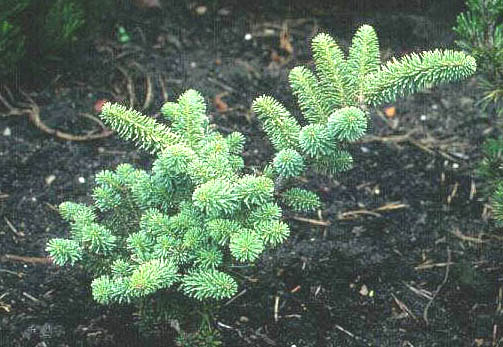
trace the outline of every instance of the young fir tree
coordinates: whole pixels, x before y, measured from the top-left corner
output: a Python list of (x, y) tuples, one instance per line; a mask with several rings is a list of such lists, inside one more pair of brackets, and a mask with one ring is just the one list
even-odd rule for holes
[(364, 25), (357, 31), (347, 59), (330, 35), (320, 33), (312, 40), (316, 74), (305, 67), (295, 67), (290, 74), (290, 83), (308, 124), (302, 127), (278, 101), (268, 96), (257, 97), (252, 106), (277, 152), (271, 164), (266, 166), (262, 174), (244, 174), (241, 154), (245, 141), (244, 136), (237, 132), (224, 136), (209, 126), (204, 98), (194, 90), (187, 91), (175, 102), (166, 102), (160, 110), (169, 125), (164, 125), (135, 111), (116, 104), (105, 103), (100, 117), (122, 137), (151, 152), (156, 158), (150, 171), (138, 169), (128, 164), (119, 165), (114, 171), (105, 170), (97, 175), (93, 195), (94, 207), (66, 201), (60, 205), (61, 214), (70, 224), (70, 238), (49, 240), (47, 250), (57, 265), (81, 263), (96, 276), (91, 285), (93, 297), (101, 304), (139, 302), (145, 316), (153, 315), (145, 299), (156, 297), (168, 306), (166, 318), (184, 314), (182, 297), (194, 298), (203, 302), (233, 297), (239, 285), (228, 272), (233, 264), (254, 262), (266, 248), (277, 246), (287, 238), (290, 232), (288, 225), (282, 221), (282, 207), (307, 213), (321, 207), (317, 194), (298, 187), (294, 178), (303, 174), (308, 167), (325, 174), (335, 174), (349, 169), (353, 162), (346, 145), (364, 136), (368, 122), (368, 108), (440, 82), (460, 80), (474, 73), (476, 67), (475, 60), (463, 53), (451, 51), (436, 51), (410, 55), (381, 64), (377, 37), (372, 27)]
[[(479, 102), (483, 109), (493, 112), (499, 116), (503, 115), (503, 0), (467, 0), (467, 11), (458, 15), (457, 24), (453, 29), (457, 34), (459, 38), (456, 42), (460, 48), (473, 55), (477, 59), (480, 73), (476, 76), (483, 95)], [(496, 225), (503, 226), (503, 138), (490, 139), (484, 144), (483, 149), (484, 156), (478, 167), (478, 175), (485, 180), (483, 191), (489, 199)]]
[(499, 116), (503, 115), (503, 0), (467, 0), (466, 3), (468, 10), (458, 15), (456, 25), (453, 29), (458, 35), (457, 45), (462, 49), (474, 56), (478, 63), (480, 73), (477, 77), (483, 96), (479, 103), (485, 110), (490, 106)]

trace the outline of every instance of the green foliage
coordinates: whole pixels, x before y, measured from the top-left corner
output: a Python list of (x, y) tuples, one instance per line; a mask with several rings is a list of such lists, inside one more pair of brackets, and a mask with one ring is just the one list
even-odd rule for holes
[(499, 116), (503, 115), (503, 2), (500, 0), (467, 0), (466, 3), (468, 10), (458, 15), (456, 25), (453, 29), (458, 35), (457, 45), (465, 51), (473, 55), (477, 61), (481, 72), (478, 76), (479, 86), (482, 90), (483, 96), (479, 103), (485, 110), (491, 105)]
[(465, 55), (463, 52), (434, 50), (425, 52), (418, 54), (413, 53), (405, 56), (397, 60), (394, 58), (389, 62), (381, 66), (380, 70), (376, 73), (371, 75), (366, 81), (367, 85), (364, 92), (365, 98), (372, 106), (395, 101), (397, 97), (414, 93), (429, 86), (445, 82), (451, 82), (461, 80), (466, 78), (474, 73), (476, 69), (476, 63), (473, 57)]
[(116, 130), (119, 136), (127, 140), (132, 140), (142, 149), (149, 151), (153, 154), (159, 152), (163, 149), (171, 145), (184, 144), (179, 136), (168, 129), (165, 125), (158, 123), (153, 119), (142, 115), (138, 112), (118, 104), (112, 104), (108, 102), (103, 105), (101, 117), (105, 124)]
[(45, 18), (45, 23), (44, 25), (46, 38), (52, 42), (52, 47), (48, 47), (52, 52), (63, 49), (70, 44), (77, 40), (77, 33), (83, 26), (85, 22), (85, 15), (83, 10), (79, 3), (66, 0), (56, 0), (50, 8)]
[(203, 327), (194, 333), (188, 334), (182, 334), (177, 337), (176, 341), (176, 345), (182, 347), (217, 347), (223, 345), (221, 339), (219, 330), (209, 328), (207, 327)]
[[(317, 34), (312, 41), (312, 48), (316, 72), (312, 72), (306, 67), (296, 67), (290, 72), (289, 79), (293, 93), (297, 98), (300, 109), (308, 124), (302, 127), (279, 101), (269, 96), (261, 96), (255, 99), (252, 108), (257, 115), (276, 152), (273, 162), (274, 173), (284, 178), (294, 178), (303, 175), (305, 171), (311, 169), (319, 173), (332, 175), (351, 169), (353, 161), (351, 155), (345, 150), (347, 144), (358, 140), (364, 135), (368, 127), (368, 118), (367, 111), (369, 107), (392, 101), (399, 97), (414, 93), (424, 88), (443, 82), (451, 82), (467, 78), (476, 71), (475, 59), (461, 52), (436, 50), (419, 54), (411, 54), (398, 59), (392, 58), (389, 62), (381, 64), (377, 35), (371, 26), (365, 24), (356, 31), (347, 58), (332, 37), (324, 33)], [(303, 202), (299, 200), (293, 206), (303, 206)]]
[(328, 120), (327, 125), (328, 133), (338, 141), (343, 142), (352, 142), (357, 140), (365, 134), (368, 124), (368, 118), (363, 111), (355, 107), (345, 107), (334, 112)]
[(321, 203), (318, 196), (312, 192), (304, 189), (298, 188), (292, 188), (282, 193), (282, 200), (287, 206), (296, 211), (313, 211), (321, 207)]
[(42, 65), (50, 60), (62, 60), (63, 56), (73, 54), (79, 41), (97, 34), (99, 29), (109, 29), (109, 22), (102, 21), (103, 14), (112, 12), (116, 5), (114, 0), (106, 0), (102, 1), (94, 0), (87, 1), (67, 0), (2, 0), (0, 4), (0, 64), (2, 68), (0, 76), (8, 76), (18, 68), (23, 71), (28, 70), (38, 71)]
[(47, 251), (54, 256), (53, 257), (54, 263), (61, 266), (67, 264), (73, 265), (82, 258), (82, 253), (80, 245), (77, 241), (64, 239), (54, 238), (56, 239), (52, 239), (48, 242)]
[(22, 32), (21, 27), (13, 22), (29, 4), (30, 0), (18, 0), (16, 1), (4, 1), (0, 6), (0, 66), (2, 66), (2, 71), (0, 75), (6, 75), (16, 67), (17, 62), (23, 58), (25, 54), (25, 43), (26, 39)]
[(303, 157), (296, 151), (292, 149), (285, 149), (278, 152), (275, 157), (273, 163), (275, 169), (277, 174), (284, 177), (292, 177), (299, 176), (305, 169)]
[(187, 295), (195, 298), (199, 300), (208, 299), (208, 298), (219, 299), (228, 298), (235, 294), (237, 290), (237, 284), (231, 276), (227, 274), (214, 269), (197, 269), (184, 276), (181, 285), (181, 290)]
[(250, 262), (256, 260), (261, 253), (264, 249), (264, 246), (262, 238), (260, 234), (254, 231), (249, 229), (245, 229), (237, 233), (232, 234), (230, 238), (230, 243), (229, 247), (232, 254), (238, 261), (245, 262)]
[(493, 218), (498, 226), (503, 226), (503, 138), (499, 138), (495, 139), (490, 139), (485, 142), (483, 147), (484, 153), (483, 159), (479, 164), (477, 172), (478, 176), (485, 180), (484, 181), (483, 192), (489, 199), (493, 214)]
[[(238, 283), (232, 275), (237, 264), (252, 264), (265, 250), (281, 245), (291, 233), (288, 225), (282, 219), (280, 203), (297, 212), (310, 212), (322, 207), (319, 197), (313, 192), (294, 186), (308, 167), (321, 174), (336, 174), (351, 168), (353, 160), (346, 147), (364, 135), (368, 125), (366, 107), (416, 90), (430, 83), (460, 79), (472, 73), (475, 67), (474, 59), (458, 52), (438, 52), (409, 57), (380, 66), (377, 39), (372, 27), (364, 26), (357, 32), (347, 61), (331, 37), (320, 33), (313, 41), (316, 66), (316, 74), (304, 67), (294, 68), (290, 75), (290, 82), (308, 124), (302, 127), (286, 108), (270, 96), (257, 97), (252, 106), (277, 152), (272, 162), (265, 166), (263, 173), (250, 174), (245, 171), (241, 153), (246, 139), (238, 131), (225, 136), (210, 127), (204, 97), (194, 90), (185, 91), (176, 102), (166, 102), (160, 110), (168, 124), (163, 124), (138, 112), (116, 104), (105, 103), (100, 117), (122, 137), (155, 155), (151, 170), (138, 169), (128, 164), (119, 165), (115, 170), (104, 170), (96, 175), (93, 207), (67, 201), (60, 205), (61, 216), (71, 225), (68, 239), (55, 239), (48, 242), (47, 250), (56, 264), (82, 264), (94, 277), (91, 287), (93, 296), (99, 303), (134, 303), (145, 313), (157, 311), (148, 307), (154, 298), (168, 297), (174, 300), (164, 311), (156, 313), (167, 319), (194, 314), (187, 311), (187, 302), (194, 299), (204, 304), (232, 297), (238, 291)], [(207, 312), (202, 314), (207, 322)]]
[(503, 183), (501, 182), (500, 181), (495, 190), (491, 196), (491, 202), (493, 217), (495, 220), (497, 225), (501, 227), (502, 225), (503, 227)]
[(270, 139), (275, 149), (279, 151), (290, 148), (296, 148), (298, 145), (298, 138), (300, 131), (300, 126), (296, 120), (291, 116), (289, 111), (281, 104), (273, 98), (269, 96), (263, 96), (254, 100), (252, 107), (253, 111), (257, 114), (262, 123), (264, 130)]
[(2, 21), (4, 22), (0, 22), (0, 51), (2, 54), (0, 58), (0, 65), (7, 71), (11, 71), (15, 67), (17, 62), (22, 59), (25, 53), (25, 38), (21, 34), (20, 29), (16, 27), (6, 20)]
[(490, 194), (498, 184), (498, 182), (503, 181), (503, 138), (497, 138), (495, 139), (488, 139), (483, 146), (483, 158), (479, 165), (477, 172), (479, 177), (483, 178), (486, 183), (486, 193)]
[(281, 221), (282, 210), (275, 201), (275, 181), (268, 176), (244, 174), (241, 153), (245, 142), (243, 135), (237, 132), (224, 136), (209, 126), (204, 98), (197, 92), (189, 89), (175, 102), (167, 102), (161, 110), (169, 125), (162, 124), (135, 111), (119, 105), (107, 103), (102, 109), (101, 119), (121, 136), (155, 155), (151, 171), (135, 168), (129, 164), (121, 164), (114, 170), (104, 170), (96, 174), (92, 206), (67, 201), (60, 205), (61, 216), (71, 225), (68, 239), (55, 239), (48, 241), (47, 250), (56, 264), (60, 265), (80, 263), (95, 276), (91, 286), (94, 299), (101, 304), (132, 303), (139, 305), (149, 297), (165, 290), (167, 296), (179, 293), (196, 300), (220, 300), (231, 297), (237, 292), (238, 282), (227, 272), (234, 263), (253, 263), (267, 248), (277, 246), (286, 240), (290, 231), (288, 225)]

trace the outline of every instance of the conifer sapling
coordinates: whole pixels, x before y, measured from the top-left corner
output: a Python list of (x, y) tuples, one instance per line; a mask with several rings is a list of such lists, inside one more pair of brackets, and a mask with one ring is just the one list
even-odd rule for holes
[(101, 119), (123, 137), (156, 156), (151, 170), (138, 169), (128, 164), (119, 165), (115, 170), (104, 170), (96, 175), (96, 186), (93, 191), (94, 206), (68, 202), (60, 204), (61, 215), (70, 224), (69, 239), (51, 239), (46, 249), (57, 265), (81, 263), (93, 273), (92, 294), (99, 303), (130, 303), (163, 290), (168, 295), (177, 291), (198, 300), (231, 298), (236, 292), (239, 284), (227, 271), (233, 264), (254, 262), (265, 249), (283, 244), (291, 231), (282, 219), (281, 205), (298, 212), (314, 211), (322, 205), (315, 193), (300, 187), (295, 179), (311, 169), (323, 174), (335, 174), (351, 169), (353, 161), (347, 146), (364, 135), (368, 126), (368, 108), (441, 82), (456, 81), (473, 74), (476, 67), (475, 60), (461, 52), (437, 51), (409, 55), (381, 65), (377, 37), (372, 27), (364, 25), (355, 34), (347, 59), (332, 37), (319, 33), (312, 41), (315, 71), (298, 66), (290, 72), (289, 80), (307, 124), (303, 127), (280, 102), (269, 96), (258, 97), (252, 105), (276, 153), (271, 163), (265, 166), (262, 174), (245, 174), (242, 156), (245, 139), (238, 131), (225, 136), (212, 128), (206, 115), (206, 104), (200, 93), (189, 89), (175, 102), (166, 102), (161, 110), (167, 125), (117, 104), (106, 103), (102, 109)]

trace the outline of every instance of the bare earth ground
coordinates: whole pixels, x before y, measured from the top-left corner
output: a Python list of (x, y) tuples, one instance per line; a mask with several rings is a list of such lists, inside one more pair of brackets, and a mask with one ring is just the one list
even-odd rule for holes
[[(356, 168), (338, 178), (306, 177), (306, 185), (320, 193), (326, 205), (321, 214), (304, 219), (290, 213), (286, 218), (292, 226), (292, 237), (280, 248), (264, 255), (258, 265), (245, 273), (254, 280), (243, 282), (241, 295), (228, 305), (222, 305), (215, 327), (221, 331), (226, 346), (496, 346), (503, 341), (501, 306), (503, 287), (500, 277), (502, 236), (487, 219), (482, 183), (474, 174), (483, 139), (500, 134), (494, 119), (478, 110), (473, 81), (438, 87), (396, 102), (394, 116), (384, 107), (372, 111), (373, 126), (368, 136), (352, 147)], [(49, 127), (84, 136), (97, 125), (82, 114), (92, 114), (94, 102), (102, 98), (120, 101), (155, 117), (165, 98), (172, 100), (187, 88), (199, 89), (208, 100), (213, 121), (224, 133), (237, 130), (248, 136), (245, 159), (248, 166), (259, 168), (272, 154), (258, 122), (250, 110), (252, 99), (263, 93), (272, 94), (293, 110), (297, 109), (287, 84), (287, 73), (294, 65), (310, 64), (309, 39), (318, 31), (331, 32), (346, 49), (356, 28), (363, 23), (373, 24), (379, 34), (383, 58), (436, 47), (453, 47), (453, 34), (449, 30), (463, 2), (453, 1), (388, 2), (379, 6), (370, 1), (342, 2), (283, 3), (278, 1), (261, 2), (255, 7), (223, 1), (207, 4), (206, 11), (182, 4), (159, 11), (136, 11), (126, 14), (132, 20), (125, 25), (133, 40), (123, 45), (106, 35), (94, 42), (92, 51), (75, 63), (75, 70), (55, 77), (34, 90), (23, 86), (40, 110), (40, 116)], [(99, 306), (91, 300), (88, 276), (79, 268), (59, 268), (44, 262), (46, 241), (51, 238), (64, 236), (66, 228), (54, 207), (66, 200), (88, 202), (95, 172), (126, 162), (148, 169), (152, 158), (113, 136), (89, 142), (65, 141), (41, 132), (24, 116), (0, 117), (0, 346), (120, 346), (171, 345), (161, 336), (139, 337), (131, 309)], [(18, 92), (13, 97), (22, 102), (24, 96)]]

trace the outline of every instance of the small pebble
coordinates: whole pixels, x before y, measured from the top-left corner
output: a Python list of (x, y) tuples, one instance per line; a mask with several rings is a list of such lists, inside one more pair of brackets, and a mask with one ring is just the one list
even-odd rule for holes
[(367, 153), (371, 151), (366, 147), (364, 146), (361, 146), (361, 150), (363, 153)]
[(434, 104), (432, 104), (431, 107), (433, 110), (437, 110), (438, 109), (438, 105)]
[(459, 100), (460, 105), (462, 108), (471, 107), (474, 103), (474, 99), (473, 99), (469, 97), (461, 97)]
[(56, 178), (56, 176), (54, 175), (50, 175), (45, 178), (45, 182), (47, 185), (51, 185), (51, 184)]
[(423, 114), (420, 116), (420, 120), (422, 121), (426, 121), (427, 117), (427, 116)]
[(250, 33), (246, 33), (244, 37), (245, 40), (248, 41), (252, 39), (252, 35)]
[(222, 8), (217, 11), (217, 14), (223, 16), (228, 16), (231, 12), (230, 10), (226, 8)]
[(249, 322), (249, 318), (245, 316), (241, 316), (239, 320), (244, 323)]
[(196, 68), (197, 67), (197, 63), (195, 62), (191, 62), (190, 65), (191, 68)]
[(451, 107), (451, 102), (446, 99), (442, 98), (441, 101), (442, 105), (446, 108), (447, 108), (447, 109)]
[(86, 182), (85, 178), (83, 177), (79, 177), (78, 180), (78, 182), (82, 184)]
[(276, 35), (276, 31), (273, 29), (268, 29), (270, 28), (264, 30), (264, 35), (267, 36), (272, 36)]
[(204, 15), (207, 11), (207, 7), (203, 5), (199, 6), (198, 5), (195, 9), (196, 14), (201, 16)]
[(6, 127), (3, 132), (3, 136), (11, 136), (11, 129), (8, 127)]

